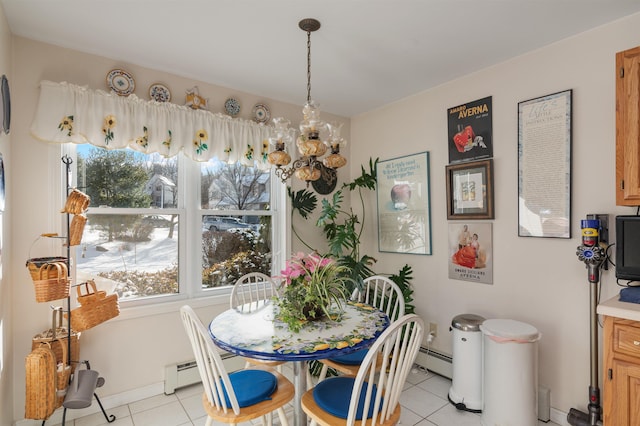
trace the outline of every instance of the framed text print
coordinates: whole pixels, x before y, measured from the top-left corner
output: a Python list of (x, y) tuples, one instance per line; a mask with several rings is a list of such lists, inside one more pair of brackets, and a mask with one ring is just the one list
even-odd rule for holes
[(518, 236), (567, 238), (571, 238), (571, 129), (572, 91), (568, 90), (518, 103)]

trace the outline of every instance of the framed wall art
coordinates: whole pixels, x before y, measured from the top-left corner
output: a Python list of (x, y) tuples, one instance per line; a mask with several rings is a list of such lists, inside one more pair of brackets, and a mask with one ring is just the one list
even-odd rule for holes
[(449, 163), (453, 164), (458, 162), (471, 161), (493, 157), (492, 146), (492, 97), (488, 97), (481, 99), (447, 109)]
[(428, 151), (389, 160), (379, 161), (377, 169), (377, 198), (379, 251), (384, 252), (430, 255), (431, 251), (429, 156)]
[(455, 222), (449, 223), (448, 233), (449, 235), (449, 262), (448, 266), (449, 274), (449, 278), (459, 280), (470, 281), (487, 284), (492, 284), (493, 278), (492, 245), (492, 223), (488, 222), (472, 222), (468, 223), (464, 222)]
[(564, 91), (518, 103), (518, 235), (525, 237), (571, 238), (571, 140), (572, 90)]
[(451, 220), (484, 219), (494, 219), (494, 208), (492, 159), (456, 164), (446, 166), (447, 219)]

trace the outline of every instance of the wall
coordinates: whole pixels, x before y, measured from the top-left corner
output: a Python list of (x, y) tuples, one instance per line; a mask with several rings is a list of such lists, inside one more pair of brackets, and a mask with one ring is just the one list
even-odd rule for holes
[[(575, 251), (580, 242), (580, 221), (589, 213), (608, 213), (611, 219), (617, 214), (635, 214), (635, 209), (615, 207), (615, 52), (640, 45), (640, 15), (637, 14), (530, 53), (362, 115), (352, 119), (352, 140), (351, 165), (353, 174), (372, 157), (386, 159), (424, 151), (430, 151), (431, 222), (433, 255), (419, 256), (379, 253), (378, 271), (394, 271), (407, 261), (414, 269), (415, 302), (418, 314), (427, 322), (438, 322), (439, 334), (433, 344), (434, 348), (451, 353), (451, 337), (447, 329), (455, 315), (474, 312), (487, 318), (510, 318), (533, 324), (542, 334), (539, 349), (539, 384), (551, 388), (551, 406), (566, 413), (572, 406), (585, 410), (588, 402), (589, 368), (589, 288), (585, 266), (576, 259)], [(491, 285), (448, 279), (448, 244), (445, 185), (445, 166), (448, 162), (446, 109), (492, 95), (493, 117), (495, 215), (493, 222), (494, 279)], [(573, 88), (572, 239), (518, 238), (517, 102), (561, 91)], [(374, 215), (369, 215), (364, 245), (377, 248), (377, 229)], [(602, 298), (608, 298), (617, 293), (614, 272), (604, 272)], [(376, 212), (375, 193), (369, 199), (369, 211)], [(367, 149), (357, 149), (361, 141), (366, 141)]]
[[(24, 369), (22, 361), (30, 350), (32, 336), (50, 326), (49, 303), (37, 304), (34, 299), (32, 285), (24, 262), (30, 257), (45, 256), (59, 253), (46, 250), (54, 249), (39, 241), (32, 252), (29, 248), (39, 234), (46, 232), (59, 232), (62, 236), (60, 211), (61, 201), (48, 183), (62, 180), (61, 163), (50, 162), (49, 158), (60, 158), (60, 147), (35, 140), (28, 132), (34, 115), (41, 80), (64, 81), (97, 89), (107, 90), (105, 76), (110, 69), (121, 67), (130, 72), (136, 81), (135, 95), (143, 99), (148, 99), (147, 89), (152, 83), (162, 82), (170, 88), (174, 103), (183, 103), (185, 91), (197, 85), (201, 95), (209, 99), (211, 111), (222, 112), (224, 100), (231, 96), (237, 97), (242, 106), (240, 118), (250, 118), (252, 106), (261, 101), (270, 106), (272, 116), (284, 116), (296, 124), (301, 118), (301, 105), (286, 104), (269, 99), (262, 99), (250, 94), (215, 86), (117, 61), (112, 59), (82, 53), (16, 37), (14, 43), (15, 93), (13, 139), (18, 142), (15, 147), (13, 161), (18, 165), (13, 176), (16, 192), (21, 194), (11, 206), (12, 210), (21, 213), (14, 216), (11, 226), (16, 236), (12, 249), (16, 254), (11, 263), (14, 293), (11, 299), (2, 297), (0, 303), (10, 306), (5, 300), (12, 300), (14, 308), (13, 323), (13, 345), (8, 345), (16, 362), (13, 371), (13, 386), (3, 378), (3, 388), (14, 389), (13, 418), (18, 421), (24, 414)], [(185, 301), (162, 306), (128, 309), (122, 303), (119, 317), (82, 333), (80, 340), (81, 358), (90, 360), (93, 368), (106, 378), (106, 383), (100, 392), (101, 398), (109, 402), (109, 396), (116, 395), (126, 399), (130, 392), (137, 392), (134, 397), (161, 393), (165, 365), (193, 358), (177, 311)], [(191, 302), (203, 319), (210, 318), (228, 307), (228, 296)], [(349, 122), (343, 118), (327, 115), (324, 119), (346, 121), (344, 133), (349, 134)], [(128, 401), (111, 400), (114, 404)]]
[[(10, 424), (13, 398), (13, 381), (12, 372), (16, 364), (11, 355), (12, 327), (13, 321), (11, 299), (11, 285), (12, 281), (9, 267), (12, 257), (9, 249), (12, 235), (10, 224), (11, 215), (8, 209), (0, 215), (0, 424)], [(12, 84), (11, 34), (3, 11), (0, 7), (0, 76), (5, 73), (13, 90)], [(12, 169), (11, 144), (12, 136), (3, 132), (0, 135), (0, 153), (3, 159), (5, 169), (6, 195), (6, 206), (10, 206), (11, 191), (9, 187), (12, 181), (10, 173)]]

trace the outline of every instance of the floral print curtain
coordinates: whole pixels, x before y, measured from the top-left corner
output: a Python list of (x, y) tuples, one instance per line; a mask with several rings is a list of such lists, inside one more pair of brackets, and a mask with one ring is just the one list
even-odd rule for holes
[(213, 157), (228, 162), (238, 162), (267, 170), (270, 166), (267, 160), (269, 148), (268, 139), (272, 127), (204, 110), (197, 110), (174, 104), (143, 100), (132, 94), (126, 97), (64, 82), (41, 81), (40, 86), (40, 95), (34, 120), (31, 126), (31, 134), (40, 140), (57, 143), (88, 143), (109, 149), (119, 149), (127, 147), (145, 153), (158, 153), (169, 158), (181, 151), (188, 157), (196, 161), (207, 161)]

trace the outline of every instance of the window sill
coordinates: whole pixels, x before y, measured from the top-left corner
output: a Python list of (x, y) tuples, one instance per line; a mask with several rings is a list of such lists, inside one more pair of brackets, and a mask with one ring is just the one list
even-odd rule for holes
[(183, 305), (188, 304), (195, 309), (208, 306), (221, 305), (228, 306), (229, 300), (229, 293), (219, 294), (189, 299), (185, 297), (161, 303), (145, 304), (146, 305), (122, 306), (123, 303), (120, 304), (120, 314), (115, 318), (109, 321), (120, 321), (166, 314), (171, 313), (177, 313)]

